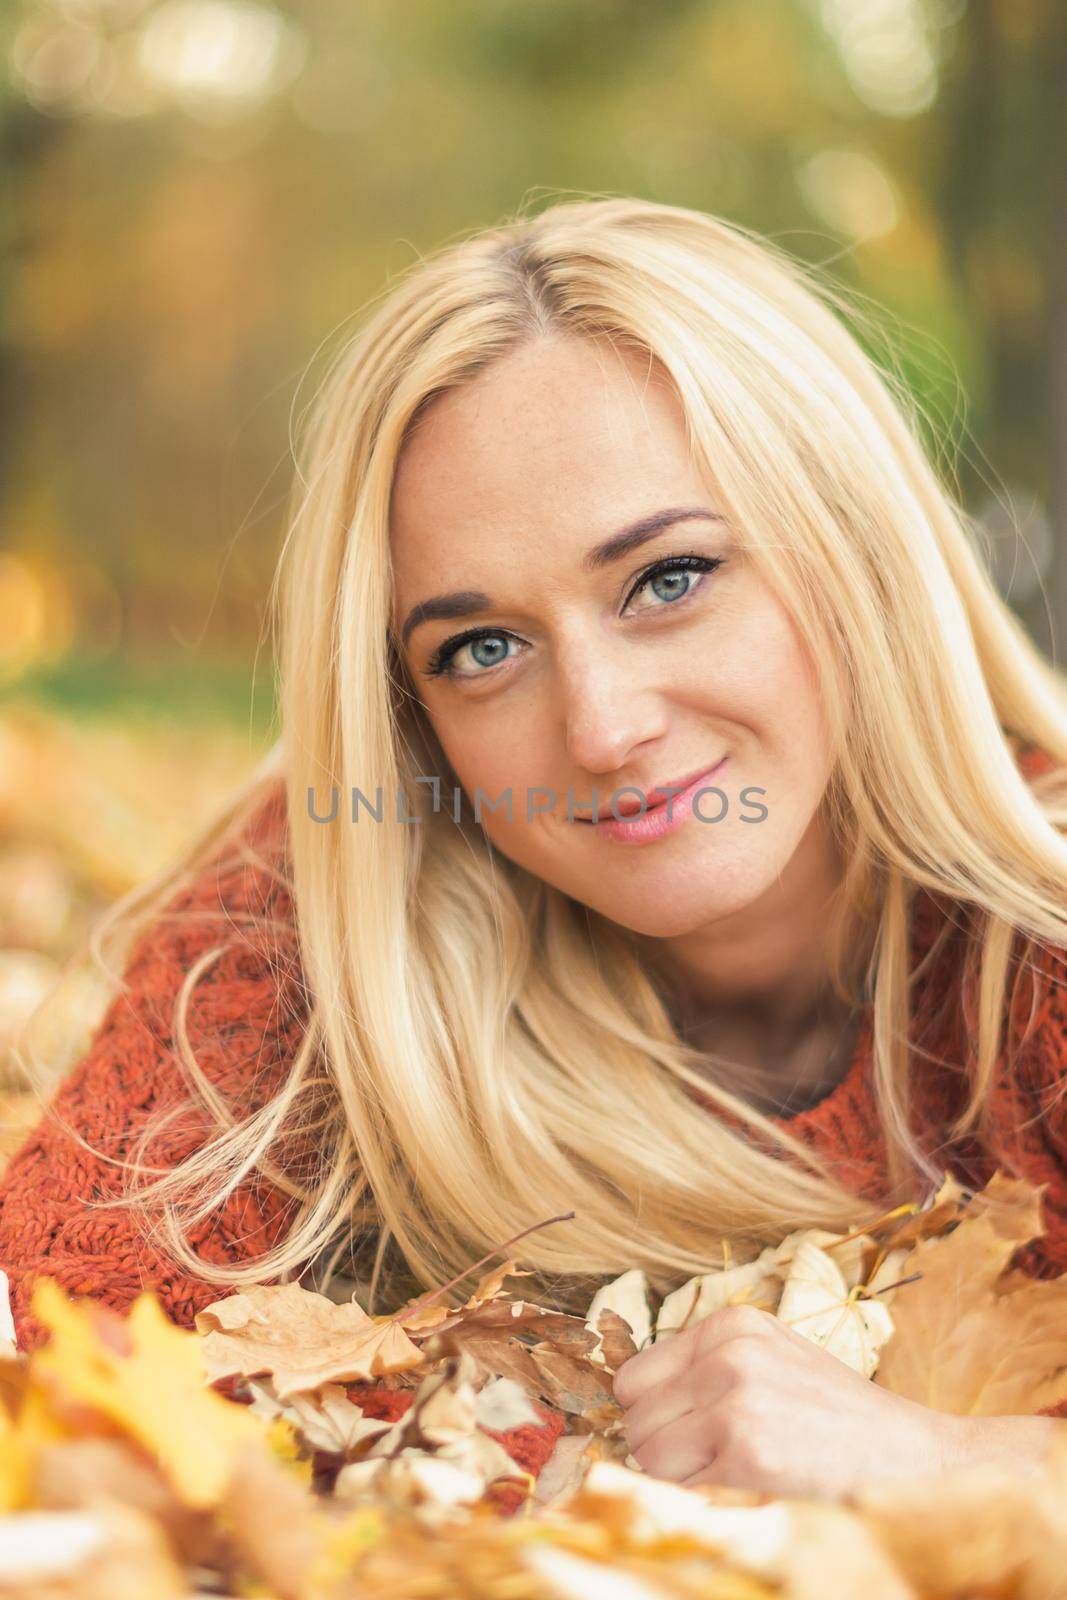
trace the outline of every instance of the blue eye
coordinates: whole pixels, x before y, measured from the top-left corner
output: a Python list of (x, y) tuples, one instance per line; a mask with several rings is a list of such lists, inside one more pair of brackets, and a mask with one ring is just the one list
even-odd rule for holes
[[(443, 642), (433, 654), (423, 675), (430, 678), (441, 676), (457, 678), (471, 678), (484, 675), (509, 657), (498, 649), (488, 651), (489, 659), (479, 659), (474, 653), (476, 646), (510, 642), (521, 643), (513, 635), (499, 630), (482, 628), (468, 630)], [(643, 610), (665, 609), (687, 599), (693, 587), (690, 577), (692, 573), (710, 573), (722, 564), (725, 557), (710, 558), (693, 555), (682, 555), (661, 560), (641, 575), (627, 597), (628, 601), (649, 585), (667, 580), (667, 595), (659, 594), (661, 604), (639, 608)], [(452, 663), (459, 650), (471, 646), (472, 657), (485, 671), (458, 672)], [(685, 578), (685, 587), (681, 588), (675, 581), (680, 578)]]
[[(686, 597), (692, 588), (691, 574), (695, 571), (713, 570), (720, 562), (698, 557), (679, 557), (666, 560), (653, 569), (637, 583), (632, 595), (651, 585), (666, 582), (667, 594), (652, 589), (665, 604), (672, 604)], [(678, 580), (684, 580), (684, 587), (679, 587)], [(662, 609), (654, 606), (642, 609)]]
[[(483, 629), (468, 631), (444, 642), (433, 655), (424, 675), (428, 677), (440, 676), (465, 677), (480, 676), (480, 672), (457, 672), (452, 663), (460, 649), (470, 646), (473, 654), (475, 648), (489, 643), (495, 646), (512, 641), (512, 635), (495, 630)], [(506, 654), (491, 649), (488, 653), (489, 659), (473, 657), (478, 664), (488, 670), (507, 658)]]

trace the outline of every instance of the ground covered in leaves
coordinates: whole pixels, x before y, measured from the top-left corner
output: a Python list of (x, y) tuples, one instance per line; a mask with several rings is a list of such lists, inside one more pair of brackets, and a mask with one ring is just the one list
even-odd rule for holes
[[(1067, 1397), (1067, 1279), (1030, 1280), (1008, 1265), (1016, 1249), (1040, 1232), (1040, 1191), (1000, 1176), (971, 1198), (950, 1179), (927, 1208), (900, 1208), (868, 1231), (844, 1236), (804, 1229), (751, 1260), (699, 1276), (656, 1305), (641, 1272), (627, 1272), (597, 1295), (583, 1319), (523, 1299), (521, 1262), (506, 1259), (457, 1306), (432, 1292), (382, 1318), (292, 1285), (231, 1294), (198, 1315), (196, 1332), (175, 1328), (149, 1293), (124, 1317), (39, 1279), (32, 1306), (50, 1338), (29, 1356), (19, 1352), (0, 1296), (0, 1592), (46, 1600), (185, 1600), (197, 1595), (310, 1600), (450, 1600), (664, 1600), (669, 1597), (907, 1600), (1047, 1600), (1067, 1593), (1067, 1420), (1042, 1469), (1022, 1477), (990, 1465), (924, 1481), (878, 1486), (847, 1502), (783, 1499), (725, 1487), (685, 1488), (647, 1476), (629, 1456), (612, 1390), (613, 1373), (631, 1354), (728, 1304), (746, 1302), (784, 1320), (874, 1382), (941, 1410), (974, 1415), (1034, 1413)], [(536, 1477), (503, 1444), (552, 1421), (553, 1449)]]

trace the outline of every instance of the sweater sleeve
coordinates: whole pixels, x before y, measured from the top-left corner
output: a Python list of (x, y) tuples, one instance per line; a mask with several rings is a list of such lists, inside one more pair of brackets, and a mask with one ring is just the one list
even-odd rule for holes
[[(192, 886), (177, 896), (134, 943), (122, 981), (82, 1059), (61, 1081), (39, 1122), (15, 1153), (0, 1181), (0, 1265), (8, 1274), (19, 1346), (30, 1350), (45, 1334), (28, 1310), (34, 1277), (51, 1275), (69, 1293), (90, 1295), (122, 1312), (144, 1289), (152, 1289), (173, 1321), (191, 1327), (196, 1311), (228, 1291), (191, 1275), (150, 1241), (135, 1209), (99, 1209), (92, 1201), (121, 1193), (127, 1180), (116, 1160), (129, 1155), (149, 1119), (171, 1112), (167, 1125), (147, 1143), (145, 1158), (153, 1167), (170, 1169), (201, 1146), (219, 1125), (190, 1089), (176, 1055), (174, 1007), (189, 969), (221, 945), (222, 953), (199, 976), (188, 1002), (187, 1039), (205, 1075), (236, 1117), (257, 1109), (281, 1087), (302, 1037), (306, 1009), (299, 980), (276, 959), (276, 941), (248, 931), (248, 910), (284, 923), (292, 907), (269, 874), (270, 891), (245, 864), (223, 876), (216, 860)], [(281, 1241), (291, 1223), (297, 1201), (279, 1185), (258, 1175), (243, 1182), (211, 1216), (189, 1232), (190, 1244), (206, 1261), (222, 1265), (246, 1262)]]

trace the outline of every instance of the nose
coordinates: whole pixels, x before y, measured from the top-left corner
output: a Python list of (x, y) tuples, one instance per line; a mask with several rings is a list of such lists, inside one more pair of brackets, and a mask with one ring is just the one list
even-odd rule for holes
[(666, 708), (657, 688), (647, 681), (647, 670), (641, 675), (631, 650), (629, 664), (622, 660), (617, 651), (586, 636), (580, 643), (561, 652), (559, 680), (566, 749), (572, 764), (591, 774), (617, 774), (631, 762), (632, 753), (649, 740), (659, 739), (665, 730)]

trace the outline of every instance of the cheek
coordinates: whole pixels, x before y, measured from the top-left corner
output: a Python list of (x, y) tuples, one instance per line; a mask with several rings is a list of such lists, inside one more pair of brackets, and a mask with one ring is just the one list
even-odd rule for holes
[[(503, 728), (497, 719), (477, 718), (472, 712), (466, 717), (466, 724), (444, 729), (440, 742), (466, 798), (466, 804), (473, 819), (476, 791), (481, 790), (479, 823), (494, 847), (524, 869), (566, 891), (573, 889), (572, 839), (578, 826), (565, 824), (568, 779), (559, 778), (559, 755), (538, 743), (537, 726), (514, 711)], [(493, 810), (491, 804), (511, 790), (510, 821), (506, 803)], [(534, 808), (550, 803), (549, 787), (556, 797), (549, 810), (534, 810), (527, 819), (527, 806)], [(580, 804), (584, 792), (575, 784), (574, 802)], [(450, 809), (453, 797), (449, 789), (446, 796)]]
[(813, 772), (822, 769), (828, 745), (828, 732), (815, 667), (804, 642), (789, 616), (773, 597), (764, 594), (762, 603), (749, 610), (744, 632), (724, 669), (729, 675), (730, 690), (739, 707), (743, 707), (767, 754), (792, 766), (799, 755)]
[[(548, 781), (553, 768), (545, 754), (539, 752), (531, 730), (514, 714), (504, 728), (496, 718), (478, 714), (476, 707), (434, 720), (433, 726), (452, 773), (441, 774), (446, 783), (459, 782), (472, 809), (480, 790), (481, 822), (494, 843), (503, 843), (505, 835), (510, 843), (531, 830), (526, 821), (527, 792)], [(490, 808), (510, 790), (513, 822), (509, 824), (504, 803), (495, 811)], [(558, 798), (565, 805), (564, 795)]]

